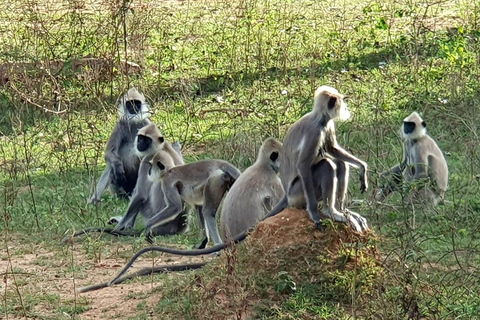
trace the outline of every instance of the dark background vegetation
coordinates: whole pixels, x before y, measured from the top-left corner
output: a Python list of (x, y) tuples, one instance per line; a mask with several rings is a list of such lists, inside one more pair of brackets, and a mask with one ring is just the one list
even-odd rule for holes
[[(86, 206), (86, 200), (105, 165), (103, 158), (105, 144), (117, 118), (116, 107), (118, 97), (133, 85), (144, 92), (154, 111), (153, 119), (170, 140), (178, 140), (183, 144), (186, 160), (217, 157), (230, 161), (242, 169), (251, 164), (263, 139), (272, 136), (281, 139), (289, 125), (311, 109), (313, 92), (319, 85), (329, 84), (349, 96), (353, 120), (337, 125), (339, 143), (369, 164), (371, 189), (375, 189), (378, 173), (400, 161), (402, 152), (398, 131), (402, 119), (415, 110), (422, 114), (428, 125), (428, 130), (446, 154), (450, 175), (447, 204), (436, 208), (404, 206), (398, 193), (382, 205), (371, 202), (371, 192), (361, 196), (357, 172), (352, 171), (349, 199), (366, 199), (353, 209), (364, 215), (380, 238), (379, 247), (388, 281), (371, 294), (370, 309), (378, 313), (354, 313), (351, 308), (332, 303), (330, 295), (321, 295), (308, 284), (297, 284), (297, 291), (278, 293), (283, 297), (273, 314), (260, 308), (255, 318), (384, 318), (473, 319), (480, 313), (479, 256), (479, 173), (480, 64), (479, 35), (480, 9), (475, 1), (313, 1), (308, 0), (184, 1), (51, 1), (17, 0), (0, 3), (0, 208), (2, 239), (1, 259), (8, 260), (17, 253), (10, 246), (12, 237), (24, 244), (38, 244), (50, 250), (58, 250), (58, 242), (66, 231), (93, 225), (103, 225), (108, 217), (124, 213), (127, 203), (106, 194), (100, 206)], [(4, 291), (0, 307), (1, 315), (43, 317), (23, 303), (21, 290)], [(93, 259), (100, 259), (119, 239), (96, 238), (83, 244)], [(173, 299), (159, 304), (164, 309), (182, 313), (184, 302)], [(192, 244), (197, 236), (195, 232), (166, 239), (178, 244)], [(131, 253), (145, 244), (140, 240), (135, 240)], [(66, 312), (72, 317), (84, 310), (74, 308)], [(32, 294), (26, 300), (39, 298)]]

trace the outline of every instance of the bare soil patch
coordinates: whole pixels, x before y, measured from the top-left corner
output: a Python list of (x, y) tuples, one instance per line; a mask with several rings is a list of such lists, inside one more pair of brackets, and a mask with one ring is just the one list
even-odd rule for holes
[[(365, 245), (375, 237), (374, 232), (358, 233), (343, 224), (333, 224), (321, 232), (317, 230), (304, 210), (288, 209), (278, 215), (260, 223), (241, 247), (228, 249), (219, 257), (213, 257), (214, 262), (190, 285), (191, 277), (187, 278), (185, 273), (170, 273), (168, 277), (175, 279), (174, 283), (184, 283), (177, 289), (164, 292), (158, 277), (147, 276), (134, 281), (91, 292), (76, 294), (75, 289), (84, 286), (106, 282), (118, 273), (126, 261), (124, 257), (133, 255), (133, 250), (128, 243), (112, 241), (106, 244), (106, 252), (100, 261), (95, 262), (83, 243), (51, 249), (41, 245), (33, 246), (19, 241), (20, 237), (9, 239), (7, 243), (9, 254), (3, 251), (0, 257), (0, 273), (4, 273), (4, 281), (1, 285), (2, 300), (13, 305), (12, 316), (22, 315), (24, 310), (27, 317), (66, 318), (76, 312), (76, 319), (124, 319), (141, 314), (156, 318), (160, 316), (155, 308), (161, 299), (172, 293), (191, 299), (193, 313), (198, 315), (197, 319), (246, 319), (254, 313), (254, 306), (262, 299), (255, 294), (256, 290), (250, 286), (254, 277), (275, 279), (279, 271), (287, 271), (299, 285), (305, 281), (316, 282), (325, 277), (325, 272), (332, 270), (349, 271), (364, 268), (368, 256), (375, 261), (379, 255), (375, 245)], [(142, 256), (128, 272), (155, 265), (203, 261), (204, 257), (192, 258), (156, 254), (154, 259), (151, 255)], [(201, 303), (195, 303), (195, 296), (189, 296), (193, 287), (204, 292)], [(270, 297), (274, 303), (282, 296), (272, 289)], [(358, 254), (348, 253), (358, 243)], [(24, 301), (33, 301), (31, 305)], [(21, 294), (22, 303), (18, 298)], [(180, 307), (176, 312), (182, 312)]]

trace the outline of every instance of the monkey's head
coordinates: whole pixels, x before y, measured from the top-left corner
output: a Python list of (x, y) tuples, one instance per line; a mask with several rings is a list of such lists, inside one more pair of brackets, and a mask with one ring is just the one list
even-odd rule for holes
[(149, 106), (143, 94), (139, 93), (135, 88), (132, 88), (120, 99), (119, 110), (120, 117), (133, 122), (137, 121), (141, 121), (145, 119), (150, 115), (150, 111)]
[(344, 121), (349, 119), (351, 115), (349, 110), (345, 101), (346, 100), (345, 96), (339, 93), (337, 89), (329, 86), (323, 85), (316, 90), (314, 98), (314, 104), (313, 111), (322, 115), (327, 115), (329, 119), (335, 120), (338, 119)]
[(173, 159), (169, 153), (160, 149), (155, 155), (150, 162), (151, 166), (149, 170), (149, 177), (150, 181), (161, 180), (169, 170), (175, 166)]
[(415, 140), (420, 138), (426, 135), (426, 123), (420, 116), (417, 112), (414, 112), (405, 118), (401, 129), (403, 138), (406, 140)]
[(143, 127), (139, 130), (135, 139), (135, 143), (137, 155), (141, 158), (145, 156), (150, 156), (159, 150), (163, 148), (164, 141), (165, 141), (163, 136), (161, 132), (155, 124), (151, 123)]
[(282, 148), (282, 143), (273, 138), (269, 138), (264, 141), (261, 147), (258, 154), (257, 161), (263, 164), (268, 164), (275, 172), (279, 171), (280, 164), (279, 159), (279, 155)]

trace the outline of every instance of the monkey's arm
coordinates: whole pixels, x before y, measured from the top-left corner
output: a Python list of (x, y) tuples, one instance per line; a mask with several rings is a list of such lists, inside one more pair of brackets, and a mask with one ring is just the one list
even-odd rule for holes
[[(312, 219), (318, 226), (320, 222), (320, 215), (318, 211), (318, 204), (315, 191), (313, 178), (312, 173), (312, 166), (313, 162), (316, 157), (316, 147), (318, 144), (318, 138), (314, 139), (308, 138), (303, 140), (308, 140), (300, 151), (296, 166), (298, 177), (299, 177), (307, 204), (307, 211)], [(286, 192), (287, 194), (290, 190), (290, 186), (289, 186)]]
[(176, 186), (165, 183), (162, 183), (162, 186), (164, 194), (164, 198), (166, 203), (166, 207), (162, 210), (156, 214), (146, 222), (146, 240), (151, 243), (152, 230), (155, 226), (164, 224), (174, 219), (182, 212), (183, 206), (182, 202), (181, 197)]
[(123, 136), (117, 126), (116, 126), (110, 138), (107, 143), (106, 151), (105, 155), (105, 159), (112, 172), (112, 180), (113, 184), (119, 186), (124, 184), (126, 180), (125, 173), (122, 160), (119, 155), (119, 147), (125, 143), (125, 140)]
[(117, 230), (122, 230), (126, 228), (133, 228), (138, 214), (143, 209), (146, 204), (148, 200), (142, 195), (138, 194), (136, 194), (131, 200), (128, 208), (126, 213), (123, 217), (119, 224), (114, 228)]
[(419, 151), (421, 150), (415, 150), (415, 164), (414, 166), (415, 170), (413, 180), (418, 180), (423, 179), (428, 177), (428, 153), (422, 152)]
[(403, 175), (402, 173), (406, 165), (406, 160), (404, 166), (403, 162), (393, 167), (382, 172), (380, 176), (381, 184), (380, 189), (376, 191), (375, 196), (376, 201), (383, 201), (387, 196), (398, 188), (403, 179)]
[(367, 173), (367, 163), (357, 158), (342, 148), (334, 141), (332, 143), (328, 143), (327, 148), (327, 153), (331, 156), (335, 158), (343, 161), (360, 168), (361, 180), (361, 193), (365, 192), (368, 188)]

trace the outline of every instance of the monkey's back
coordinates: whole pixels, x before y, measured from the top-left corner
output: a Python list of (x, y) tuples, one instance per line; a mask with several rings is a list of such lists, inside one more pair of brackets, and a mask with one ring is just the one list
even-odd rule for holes
[(446, 191), (448, 184), (448, 166), (446, 160), (442, 151), (439, 147), (437, 143), (428, 135), (426, 135), (422, 142), (424, 151), (429, 153), (428, 159), (429, 175), (431, 179), (435, 180), (437, 185), (438, 189), (444, 192)]
[(240, 171), (227, 161), (216, 159), (205, 159), (171, 168), (163, 179), (166, 184), (177, 187), (183, 200), (192, 205), (203, 205), (203, 196), (204, 190), (207, 180), (213, 176), (227, 174), (235, 179), (240, 175)]
[(223, 202), (220, 220), (220, 234), (224, 241), (229, 237), (234, 237), (253, 226), (264, 217), (283, 196), (284, 193), (281, 180), (271, 168), (254, 164), (243, 172), (228, 192)]
[(287, 191), (290, 183), (298, 175), (297, 166), (301, 150), (307, 148), (311, 155), (309, 160), (312, 165), (318, 153), (318, 146), (321, 139), (321, 135), (325, 128), (311, 111), (294, 123), (288, 130), (283, 142), (283, 147), (280, 154), (280, 177), (285, 191)]

